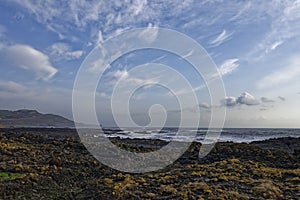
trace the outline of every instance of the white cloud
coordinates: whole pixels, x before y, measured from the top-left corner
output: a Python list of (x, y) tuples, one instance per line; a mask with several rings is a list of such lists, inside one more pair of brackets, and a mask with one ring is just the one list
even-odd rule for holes
[[(61, 38), (70, 38), (66, 34), (70, 34), (69, 31), (73, 32), (75, 28), (85, 32), (87, 27), (92, 24), (92, 26), (106, 33), (109, 32), (113, 32), (115, 28), (114, 25), (123, 24), (117, 28), (123, 28), (127, 24), (135, 24), (140, 21), (149, 21), (151, 15), (154, 17), (156, 8), (149, 8), (147, 0), (135, 0), (130, 2), (114, 1), (106, 1), (102, 0), (96, 1), (88, 1), (70, 0), (68, 3), (49, 0), (44, 0), (38, 3), (33, 0), (12, 0), (23, 7), (36, 18), (37, 21), (45, 25), (50, 30), (58, 34)], [(156, 7), (161, 5), (158, 4)]]
[[(263, 58), (265, 54), (267, 54), (271, 52), (287, 41), (293, 38), (299, 37), (300, 33), (300, 23), (299, 25), (300, 17), (300, 0), (294, 1), (277, 1), (275, 2), (271, 1), (262, 7), (266, 7), (271, 8), (268, 12), (269, 14), (271, 25), (270, 31), (265, 34), (265, 35), (252, 50), (249, 54), (249, 59), (257, 61)], [(271, 2), (272, 6), (267, 6)]]
[(206, 109), (210, 109), (211, 107), (209, 104), (205, 103), (199, 103), (199, 107), (202, 108)]
[[(223, 76), (230, 74), (238, 68), (239, 66), (240, 65), (236, 63), (240, 60), (236, 58), (232, 59), (225, 60), (218, 70), (220, 72), (213, 74), (212, 74), (211, 78), (208, 83), (208, 84), (213, 81), (217, 79), (220, 75)], [(207, 84), (203, 84), (193, 88), (192, 90), (183, 88), (177, 91), (176, 90), (176, 95), (180, 95), (187, 94), (192, 92), (196, 92), (201, 90), (207, 88)], [(192, 54), (193, 52), (194, 51), (190, 51), (185, 57), (186, 57)], [(167, 94), (168, 96), (172, 96), (173, 94), (169, 92)]]
[[(212, 73), (211, 78), (207, 84), (209, 84), (217, 79), (219, 79), (221, 75), (222, 76), (228, 75), (234, 72), (239, 66), (239, 64), (237, 62), (240, 60), (236, 58), (232, 58), (234, 59), (229, 59), (224, 61), (218, 69), (218, 73), (213, 74)], [(207, 87), (207, 85), (203, 84), (204, 85), (199, 85), (199, 86), (194, 88), (193, 91), (195, 92), (203, 89)], [(230, 101), (232, 99), (229, 99), (229, 103)]]
[(144, 8), (147, 4), (147, 0), (134, 0), (130, 7), (129, 6), (129, 10), (128, 11), (133, 13), (134, 16), (136, 16), (140, 14), (143, 10)]
[(84, 52), (80, 50), (76, 50), (78, 51), (67, 52), (67, 57), (74, 59), (76, 59), (80, 58), (83, 54)]
[[(209, 35), (204, 30), (207, 26), (224, 25), (234, 17), (233, 23), (240, 23), (240, 21), (253, 22), (260, 21), (259, 19), (269, 14), (269, 9), (267, 11), (263, 8), (270, 8), (271, 3), (263, 3), (267, 6), (257, 6), (258, 3), (233, 2), (217, 1), (210, 1), (206, 2), (189, 0), (179, 1), (166, 0), (159, 3), (155, 1), (140, 0), (126, 1), (106, 1), (102, 0), (94, 1), (87, 1), (71, 0), (67, 3), (58, 3), (57, 1), (47, 0), (37, 3), (33, 0), (11, 0), (22, 6), (36, 18), (38, 22), (45, 24), (50, 30), (55, 32), (62, 38), (69, 39), (75, 29), (86, 32), (89, 28), (93, 27), (97, 30), (101, 30), (104, 38), (113, 33), (118, 29), (141, 27), (141, 25), (151, 22), (158, 26), (163, 24), (168, 28), (176, 28), (183, 32), (193, 30), (191, 34), (198, 33), (201, 29), (201, 35)], [(233, 33), (227, 30), (223, 30), (209, 43), (213, 46), (218, 46), (230, 38)], [(96, 40), (96, 33), (91, 33), (92, 37)], [(201, 12), (208, 10), (209, 8), (209, 12)]]
[(117, 70), (109, 72), (105, 77), (106, 77), (106, 84), (110, 85), (110, 86), (114, 85), (119, 81), (123, 84), (119, 87), (121, 87), (125, 90), (131, 87), (132, 86), (139, 86), (146, 85), (157, 84), (157, 77), (151, 79), (139, 77), (132, 76), (126, 69), (122, 69), (124, 70)]
[(266, 45), (265, 53), (270, 53), (270, 52), (275, 50), (276, 49), (284, 43), (284, 41), (275, 41), (274, 43), (268, 46)]
[[(72, 18), (75, 19), (76, 25), (79, 27), (85, 27), (88, 23), (90, 21), (97, 21), (99, 18), (99, 10), (104, 6), (103, 3), (105, 2), (101, 1), (88, 2), (86, 1), (70, 1), (71, 15)], [(84, 13), (82, 12), (87, 11), (89, 12)]]
[(118, 28), (114, 31), (113, 35), (118, 35), (125, 31), (130, 29), (130, 27), (127, 27), (123, 28)]
[(129, 74), (127, 70), (118, 70), (116, 71), (115, 71), (110, 74), (108, 75), (110, 75), (114, 78), (118, 79), (122, 78), (126, 79), (124, 78), (128, 78)]
[(236, 101), (237, 101), (237, 103), (251, 106), (252, 105), (258, 105), (259, 103), (259, 101), (255, 99), (255, 97), (250, 94), (246, 92), (243, 93), (238, 97)]
[(163, 56), (160, 56), (150, 61), (150, 63), (154, 63), (162, 60), (166, 58), (168, 56), (164, 55), (161, 55)]
[(247, 1), (249, 2), (245, 2), (243, 6), (241, 6), (241, 7), (237, 13), (238, 14), (236, 14), (232, 17), (231, 17), (230, 21), (240, 21), (241, 19), (246, 20), (247, 20), (247, 18), (245, 19), (243, 15), (245, 15), (251, 8), (253, 6), (251, 1)]
[(102, 41), (104, 41), (103, 38), (102, 31), (100, 30), (98, 31), (97, 44), (104, 42)]
[(186, 54), (181, 56), (182, 59), (184, 59), (192, 55), (193, 55), (194, 51), (195, 50), (191, 50)]
[(50, 56), (51, 56), (56, 60), (70, 60), (79, 59), (84, 53), (84, 52), (80, 50), (72, 51), (69, 45), (68, 45), (64, 43), (55, 43), (49, 47)]
[[(224, 26), (228, 23), (235, 25), (259, 23), (269, 17), (272, 22), (270, 32), (274, 32), (271, 37), (267, 36), (268, 42), (260, 41), (269, 47), (282, 37), (288, 37), (283, 33), (299, 34), (299, 26), (291, 26), (290, 22), (299, 20), (299, 1), (256, 1), (252, 2), (232, 1), (192, 1), (194, 0), (176, 1), (168, 0), (159, 3), (155, 1), (140, 0), (126, 1), (106, 1), (102, 0), (96, 1), (87, 1), (71, 0), (65, 3), (49, 0), (43, 0), (37, 4), (35, 0), (11, 0), (22, 6), (29, 12), (35, 16), (38, 22), (45, 24), (52, 31), (56, 32), (60, 35), (71, 34), (75, 27), (85, 32), (88, 25), (90, 25), (102, 31), (102, 33), (106, 38), (106, 34), (111, 34), (117, 29), (121, 29), (125, 27), (133, 28), (138, 27), (151, 21), (157, 25), (164, 24), (168, 27), (175, 27), (186, 31), (193, 30), (198, 33), (201, 29), (201, 35), (207, 35), (202, 28), (213, 25), (217, 27)], [(233, 35), (228, 30), (224, 30), (211, 40), (211, 45), (219, 45), (230, 38)], [(278, 31), (282, 24), (284, 30)], [(210, 12), (201, 12), (208, 10)]]
[(52, 66), (52, 65), (49, 60), (49, 57), (41, 52), (28, 45), (24, 45), (18, 44), (16, 45), (8, 46), (2, 49), (2, 53), (3, 55), (5, 60), (9, 63), (7, 64), (12, 66), (21, 68), (35, 73), (36, 77), (39, 79), (48, 80), (54, 76), (57, 72), (58, 70)]
[(235, 97), (225, 97), (225, 98), (221, 100), (221, 104), (225, 106), (232, 107), (236, 105), (237, 103), (237, 101)]
[(107, 93), (103, 92), (96, 92), (96, 97), (98, 97), (102, 99), (109, 99), (110, 97)]
[(0, 92), (4, 92), (15, 93), (13, 94), (18, 93), (22, 93), (26, 91), (27, 89), (26, 87), (20, 84), (13, 81), (0, 81)]
[(221, 33), (214, 39), (209, 43), (213, 46), (218, 46), (222, 44), (224, 42), (230, 38), (230, 35), (231, 37), (233, 33), (227, 33), (227, 31), (225, 30), (223, 30), (222, 33)]
[(224, 62), (220, 67), (218, 70), (219, 70), (219, 72), (222, 76), (227, 74), (231, 74), (234, 71), (239, 67), (239, 64), (236, 63), (240, 60), (236, 58), (233, 59), (229, 59), (224, 61)]
[(273, 43), (270, 49), (273, 50), (274, 50), (278, 47), (283, 44), (283, 41), (278, 41), (274, 43)]
[(225, 106), (232, 107), (236, 106), (237, 105), (245, 105), (249, 106), (258, 105), (259, 103), (259, 102), (255, 97), (250, 94), (246, 92), (243, 92), (240, 96), (236, 98), (237, 97), (225, 97), (225, 98), (221, 100), (221, 104)]
[(146, 29), (142, 31), (139, 35), (140, 38), (145, 40), (146, 41), (150, 42), (148, 43), (154, 42), (157, 37), (158, 33), (158, 27), (156, 27), (151, 23), (149, 23)]
[(292, 59), (289, 66), (285, 67), (284, 67), (273, 72), (264, 77), (256, 83), (257, 87), (261, 89), (270, 88), (281, 84), (288, 83), (291, 81), (298, 79), (299, 79), (300, 75), (300, 66), (299, 62), (300, 60), (297, 58), (293, 59)]

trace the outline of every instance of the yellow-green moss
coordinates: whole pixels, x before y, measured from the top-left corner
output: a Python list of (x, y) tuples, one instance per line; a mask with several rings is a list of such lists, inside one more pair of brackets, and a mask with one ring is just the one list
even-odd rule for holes
[(281, 198), (283, 197), (282, 192), (279, 187), (270, 180), (263, 180), (262, 182), (257, 185), (258, 186), (253, 187), (252, 191), (256, 194), (264, 198), (272, 199), (276, 199)]
[(0, 181), (5, 180), (13, 180), (19, 178), (21, 178), (25, 175), (18, 173), (14, 173), (4, 172), (0, 172)]

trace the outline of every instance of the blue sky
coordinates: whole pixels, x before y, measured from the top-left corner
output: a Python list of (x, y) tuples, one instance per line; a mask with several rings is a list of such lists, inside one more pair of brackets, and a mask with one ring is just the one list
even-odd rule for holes
[[(210, 118), (209, 109), (214, 106), (225, 106), (227, 110), (226, 127), (300, 127), (300, 111), (299, 107), (300, 91), (300, 0), (284, 1), (236, 1), (209, 0), (199, 1), (149, 1), (145, 0), (127, 1), (85, 1), (75, 0), (67, 1), (1, 0), (0, 9), (0, 85), (1, 109), (18, 109), (22, 108), (35, 109), (45, 113), (56, 113), (72, 119), (72, 89), (76, 74), (82, 62), (94, 47), (111, 37), (129, 29), (144, 27), (156, 27), (169, 28), (183, 33), (192, 38), (204, 47), (216, 64), (223, 79), (226, 91), (226, 98), (218, 100), (219, 105), (211, 105), (206, 88), (195, 91), (201, 102), (197, 105), (190, 105), (190, 110), (199, 105), (204, 123)], [(126, 55), (114, 62), (98, 87), (97, 110), (102, 122), (108, 125), (113, 124), (109, 106), (112, 85), (116, 79), (124, 76), (130, 81), (129, 71), (135, 66), (149, 62), (161, 63), (178, 69), (191, 83), (194, 88), (203, 85), (203, 81), (197, 77), (185, 61), (165, 52), (154, 50), (145, 50)], [(167, 110), (175, 115), (177, 106), (175, 98), (168, 96), (165, 89), (157, 87), (139, 89), (132, 101), (133, 118), (140, 124), (147, 124), (148, 120), (144, 110), (152, 104), (159, 103), (166, 106)], [(176, 124), (177, 118), (170, 115), (168, 125)]]

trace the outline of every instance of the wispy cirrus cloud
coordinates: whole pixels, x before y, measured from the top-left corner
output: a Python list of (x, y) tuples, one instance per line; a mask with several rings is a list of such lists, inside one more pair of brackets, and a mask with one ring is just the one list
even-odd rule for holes
[[(224, 61), (218, 69), (218, 72), (214, 74), (212, 74), (210, 78), (212, 78), (206, 83), (209, 84), (212, 82), (217, 79), (221, 77), (219, 76), (225, 76), (230, 74), (234, 72), (239, 66), (238, 61), (240, 60), (236, 58), (232, 58), (234, 59), (228, 59)], [(181, 95), (193, 92), (196, 92), (204, 89), (208, 87), (207, 86), (206, 84), (202, 84), (195, 87), (191, 90), (184, 88), (177, 91), (176, 92), (177, 95)], [(191, 51), (184, 56), (186, 57), (192, 55), (193, 51)]]
[(275, 1), (277, 2), (269, 1), (273, 4), (273, 8), (268, 11), (271, 24), (271, 29), (265, 35), (262, 39), (258, 41), (258, 42), (250, 52), (248, 56), (250, 61), (251, 60), (257, 61), (263, 58), (267, 54), (275, 50), (281, 45), (287, 41), (293, 38), (299, 37), (300, 33), (300, 24), (298, 23), (300, 20), (300, 1), (299, 0), (295, 1)]
[(131, 3), (119, 1), (86, 1), (84, 2), (76, 0), (72, 0), (68, 2), (45, 0), (37, 4), (35, 1), (31, 0), (24, 1), (18, 0), (13, 0), (12, 2), (19, 4), (27, 10), (30, 14), (34, 15), (37, 21), (45, 25), (49, 30), (58, 34), (61, 39), (70, 39), (70, 34), (75, 30), (85, 32), (88, 27), (92, 26), (93, 29), (102, 31), (102, 34), (112, 33), (118, 29), (126, 27), (129, 24), (135, 24), (141, 21), (148, 21), (156, 15), (155, 11), (148, 5), (148, 0), (136, 0), (131, 2)]
[(281, 84), (289, 83), (291, 81), (295, 80), (300, 76), (300, 72), (299, 61), (300, 61), (298, 57), (294, 58), (292, 58), (288, 66), (284, 67), (281, 68), (267, 75), (261, 79), (256, 83), (256, 86), (261, 89), (270, 88), (278, 85)]
[[(181, 1), (177, 1), (167, 0), (159, 3), (155, 1), (137, 0), (129, 2), (119, 1), (91, 1), (83, 2), (76, 0), (70, 0), (68, 3), (48, 0), (44, 0), (38, 4), (32, 0), (23, 1), (21, 0), (12, 0), (23, 7), (36, 18), (38, 22), (46, 25), (48, 29), (59, 34), (61, 38), (68, 39), (71, 33), (75, 30), (85, 31), (89, 28), (94, 29), (90, 34), (96, 36), (100, 29), (104, 39), (108, 35), (120, 30), (144, 26), (150, 23), (160, 26), (165, 23), (166, 27), (180, 29), (184, 32), (186, 30), (193, 31), (199, 35), (202, 35), (206, 42), (209, 37), (210, 39), (209, 45), (217, 47), (232, 37), (233, 33), (225, 29), (216, 35), (214, 39), (211, 39), (211, 28), (232, 24), (237, 26), (242, 25), (253, 25), (264, 22), (268, 19), (272, 20), (271, 30), (259, 43), (253, 51), (264, 51), (268, 48), (271, 50), (277, 48), (273, 45), (281, 40), (284, 44), (286, 38), (292, 37), (298, 34), (299, 27), (290, 23), (299, 19), (299, 1), (253, 1), (249, 2), (235, 1), (195, 1), (191, 0)], [(208, 32), (204, 31), (209, 26)], [(97, 36), (93, 38), (97, 41)], [(280, 30), (281, 26), (285, 27)], [(212, 31), (216, 32), (216, 28)]]
[(81, 50), (72, 51), (70, 46), (65, 43), (53, 43), (48, 49), (50, 56), (53, 57), (54, 60), (59, 60), (57, 61), (64, 60), (71, 60), (78, 59), (85, 53)]
[(221, 45), (223, 43), (229, 39), (230, 39), (231, 35), (232, 37), (233, 32), (229, 33), (225, 30), (223, 30), (222, 33), (219, 34), (216, 38), (209, 42), (211, 43), (208, 43), (214, 47)]
[(224, 61), (221, 65), (218, 70), (219, 70), (219, 73), (223, 76), (229, 74), (230, 74), (236, 70), (239, 66), (238, 61), (240, 60), (236, 58), (232, 58), (234, 59), (229, 59)]
[(141, 32), (138, 36), (139, 37), (149, 42), (151, 42), (155, 41), (156, 37), (157, 39), (158, 31), (158, 27), (155, 26), (151, 23), (149, 23), (146, 29)]
[(274, 50), (285, 42), (282, 41), (277, 41), (273, 43), (270, 47), (266, 49), (266, 53), (268, 53)]

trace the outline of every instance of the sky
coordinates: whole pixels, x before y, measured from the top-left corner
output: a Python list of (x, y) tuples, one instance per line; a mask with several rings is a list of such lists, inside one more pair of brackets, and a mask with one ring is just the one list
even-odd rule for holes
[[(226, 108), (225, 127), (300, 127), (300, 11), (300, 0), (241, 1), (205, 0), (201, 1), (181, 0), (150, 1), (146, 0), (105, 1), (99, 0), (83, 1), (79, 0), (61, 1), (46, 0), (42, 1), (30, 0), (0, 0), (0, 109), (35, 109), (43, 113), (54, 113), (72, 119), (72, 92), (75, 79), (80, 66), (93, 49), (107, 40), (123, 32), (138, 28), (168, 28), (184, 34), (191, 38), (204, 48), (216, 65), (224, 84), (226, 95), (215, 102), (211, 102), (204, 80), (198, 76), (186, 60), (170, 53), (155, 49), (147, 49), (131, 52), (115, 60), (100, 79), (96, 95), (96, 108), (99, 121), (106, 126), (115, 126), (111, 109), (111, 94), (117, 81), (121, 79), (124, 86), (146, 84), (134, 93), (130, 100), (131, 117), (138, 124), (142, 126), (149, 124), (149, 109), (158, 104), (163, 105), (167, 115), (166, 126), (178, 126), (179, 111), (188, 113), (192, 119), (194, 112), (199, 110), (201, 115), (201, 126), (208, 126), (212, 108), (219, 109)], [(146, 63), (166, 64), (176, 70), (188, 80), (199, 101), (196, 105), (187, 105), (180, 109), (176, 97), (187, 95), (184, 88), (176, 78), (163, 72), (150, 70), (130, 71), (136, 67)], [(167, 89), (156, 84), (166, 79), (177, 90), (173, 94)], [(118, 104), (115, 108), (122, 115), (122, 104)], [(162, 117), (161, 112), (157, 112), (156, 118)]]

